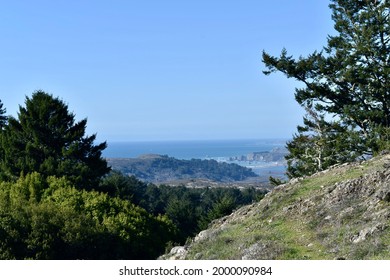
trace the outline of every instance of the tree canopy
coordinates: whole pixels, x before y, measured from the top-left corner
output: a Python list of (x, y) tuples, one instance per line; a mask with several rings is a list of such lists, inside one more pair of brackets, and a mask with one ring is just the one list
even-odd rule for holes
[(5, 126), (7, 122), (7, 116), (5, 116), (6, 110), (6, 109), (2, 107), (4, 106), (1, 100), (0, 101), (0, 130), (2, 130)]
[[(303, 83), (304, 87), (295, 89), (295, 100), (305, 108), (316, 114), (321, 119), (322, 127), (327, 127), (327, 134), (322, 134), (306, 121), (303, 127), (299, 128), (298, 132), (288, 146), (290, 153), (289, 166), (293, 172), (294, 166), (301, 166), (306, 164), (308, 158), (299, 157), (303, 150), (307, 153), (313, 155), (309, 150), (318, 144), (318, 139), (322, 139), (322, 149), (333, 150), (337, 153), (344, 152), (351, 156), (329, 161), (324, 161), (316, 168), (310, 169), (309, 173), (321, 170), (336, 162), (356, 159), (357, 157), (375, 154), (389, 144), (390, 111), (390, 17), (390, 0), (362, 0), (358, 1), (346, 0), (332, 0), (330, 6), (332, 10), (332, 17), (337, 34), (333, 36), (328, 36), (327, 45), (320, 52), (316, 51), (306, 57), (295, 59), (284, 49), (279, 57), (275, 57), (263, 51), (263, 61), (268, 69), (263, 73), (268, 74), (278, 71), (283, 73), (289, 78), (294, 78)], [(322, 135), (330, 136), (330, 132), (338, 143), (345, 143), (340, 146), (334, 145), (334, 140), (330, 141)], [(304, 147), (308, 145), (310, 149)]]
[(145, 210), (129, 202), (100, 192), (94, 191), (79, 190), (65, 178), (45, 177), (38, 173), (34, 172), (18, 179), (14, 182), (0, 182), (0, 259), (154, 259), (163, 253), (166, 243), (174, 238), (176, 228), (166, 216), (153, 216)]
[(10, 117), (4, 130), (2, 143), (3, 155), (0, 168), (3, 177), (8, 179), (17, 178), (22, 174), (37, 172), (45, 176), (64, 176), (81, 188), (92, 188), (98, 184), (100, 178), (109, 172), (107, 162), (101, 156), (102, 152), (106, 147), (106, 142), (94, 146), (96, 135), (85, 136), (87, 119), (75, 122), (75, 115), (69, 111), (68, 107), (62, 100), (42, 91), (35, 91), (30, 98), (26, 96), (25, 107), (19, 106), (18, 118)]
[[(212, 220), (230, 213), (235, 208), (262, 198), (266, 192), (253, 188), (242, 190), (230, 188), (187, 188), (183, 186), (159, 186), (145, 183), (116, 171), (107, 174), (109, 170), (107, 163), (101, 156), (102, 150), (106, 147), (106, 143), (94, 145), (95, 136), (85, 136), (86, 119), (76, 122), (74, 114), (69, 112), (68, 106), (61, 100), (40, 90), (27, 97), (24, 106), (20, 106), (17, 118), (11, 117), (5, 120), (0, 136), (0, 259), (154, 259), (175, 244), (182, 244), (200, 230), (206, 228)], [(201, 163), (194, 161), (195, 166)], [(0, 110), (0, 115), (6, 112)]]

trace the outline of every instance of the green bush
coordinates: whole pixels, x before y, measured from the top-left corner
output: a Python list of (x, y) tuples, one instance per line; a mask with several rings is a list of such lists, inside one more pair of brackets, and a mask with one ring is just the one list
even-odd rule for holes
[(154, 259), (162, 253), (168, 241), (172, 240), (175, 233), (175, 228), (170, 220), (163, 216), (154, 217), (145, 210), (127, 201), (94, 191), (79, 190), (71, 183), (63, 178), (49, 177), (46, 181), (39, 173), (33, 173), (22, 177), (16, 183), (1, 183), (0, 190), (0, 258), (5, 259)]

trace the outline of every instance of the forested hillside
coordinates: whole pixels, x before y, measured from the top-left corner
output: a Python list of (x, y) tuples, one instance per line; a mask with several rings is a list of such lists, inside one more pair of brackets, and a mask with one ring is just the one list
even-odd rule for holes
[(174, 238), (176, 229), (172, 222), (165, 216), (154, 216), (145, 210), (126, 200), (109, 196), (103, 192), (80, 190), (65, 178), (50, 177), (46, 178), (38, 173), (31, 173), (13, 182), (1, 182), (0, 187), (0, 259), (148, 259), (153, 258), (163, 251), (166, 243)]
[(259, 200), (264, 196), (264, 192), (253, 188), (242, 190), (232, 188), (192, 189), (181, 187), (159, 186), (145, 183), (116, 171), (111, 171), (101, 153), (106, 148), (106, 143), (94, 144), (95, 136), (85, 136), (86, 119), (75, 123), (75, 116), (69, 112), (68, 107), (62, 100), (42, 91), (36, 91), (31, 98), (26, 98), (25, 107), (21, 106), (18, 118), (5, 116), (6, 110), (0, 101), (0, 157), (0, 259), (154, 259), (175, 244), (184, 244), (187, 238), (194, 236), (198, 231), (207, 227), (212, 220), (230, 213), (238, 207)]
[(253, 171), (245, 167), (240, 166), (236, 164), (230, 164), (213, 160), (203, 160), (199, 159), (185, 160), (181, 160), (163, 155), (146, 155), (136, 158), (123, 158), (107, 159), (110, 166), (114, 169), (122, 172), (128, 175), (133, 175), (142, 180), (149, 182), (160, 183), (171, 182), (176, 180), (205, 179), (218, 182), (225, 182), (242, 181), (249, 178), (258, 177)]

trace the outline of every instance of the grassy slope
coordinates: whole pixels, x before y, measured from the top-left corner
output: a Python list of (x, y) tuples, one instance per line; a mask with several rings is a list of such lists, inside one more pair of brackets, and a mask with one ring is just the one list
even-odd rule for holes
[(257, 204), (245, 207), (219, 221), (215, 221), (208, 232), (209, 238), (190, 244), (186, 258), (191, 259), (331, 259), (339, 258), (354, 259), (390, 259), (390, 204), (387, 200), (377, 199), (385, 191), (390, 192), (389, 177), (389, 170), (386, 166), (390, 160), (390, 156), (384, 156), (359, 164), (339, 166), (313, 176), (292, 181), (285, 185), (276, 188)]

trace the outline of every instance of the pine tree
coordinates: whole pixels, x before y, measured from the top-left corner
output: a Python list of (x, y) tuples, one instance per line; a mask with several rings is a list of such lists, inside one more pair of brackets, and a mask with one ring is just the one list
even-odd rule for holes
[(288, 166), (286, 175), (290, 178), (298, 177), (306, 175), (310, 175), (316, 172), (324, 170), (335, 164), (342, 162), (347, 162), (352, 161), (359, 157), (364, 149), (361, 144), (358, 132), (349, 129), (339, 121), (330, 120), (326, 120), (324, 115), (321, 115), (311, 108), (305, 108), (307, 113), (303, 119), (303, 124), (297, 127), (298, 133), (294, 135), (293, 139), (287, 143), (289, 153), (286, 157)]
[[(263, 61), (268, 69), (265, 74), (279, 71), (283, 73), (289, 78), (294, 78), (304, 84), (303, 88), (296, 89), (295, 96), (298, 103), (307, 108), (311, 108), (320, 114), (339, 121), (332, 123), (344, 132), (337, 134), (340, 143), (345, 141), (351, 144), (346, 152), (358, 156), (362, 156), (376, 154), (389, 140), (384, 132), (389, 130), (390, 124), (390, 0), (332, 0), (330, 7), (332, 11), (332, 17), (337, 35), (328, 37), (327, 46), (320, 52), (315, 52), (306, 57), (301, 57), (297, 60), (287, 54), (287, 50), (283, 50), (279, 58), (275, 57), (263, 52)], [(314, 153), (320, 151), (313, 146), (315, 142), (311, 141), (299, 134), (288, 147), (290, 152), (290, 159), (298, 157), (301, 150), (297, 148), (298, 141), (312, 147)], [(340, 157), (340, 161), (353, 159), (350, 157)], [(355, 140), (354, 144), (351, 139)]]
[(19, 177), (21, 173), (26, 174), (36, 171), (45, 176), (53, 175), (59, 177), (65, 176), (71, 181), (81, 188), (93, 188), (98, 186), (99, 179), (110, 171), (106, 162), (101, 156), (102, 152), (106, 147), (106, 142), (94, 146), (95, 135), (85, 136), (87, 119), (75, 123), (75, 115), (69, 112), (68, 107), (63, 101), (42, 91), (36, 91), (31, 98), (26, 97), (25, 107), (20, 106), (17, 118), (10, 117), (3, 136), (3, 144), (4, 156), (0, 166), (3, 177), (9, 179)]
[(1, 100), (0, 101), (0, 130), (4, 130), (3, 129), (7, 123), (8, 118), (7, 117), (5, 114), (6, 114), (6, 110), (7, 109), (3, 108), (3, 104)]

